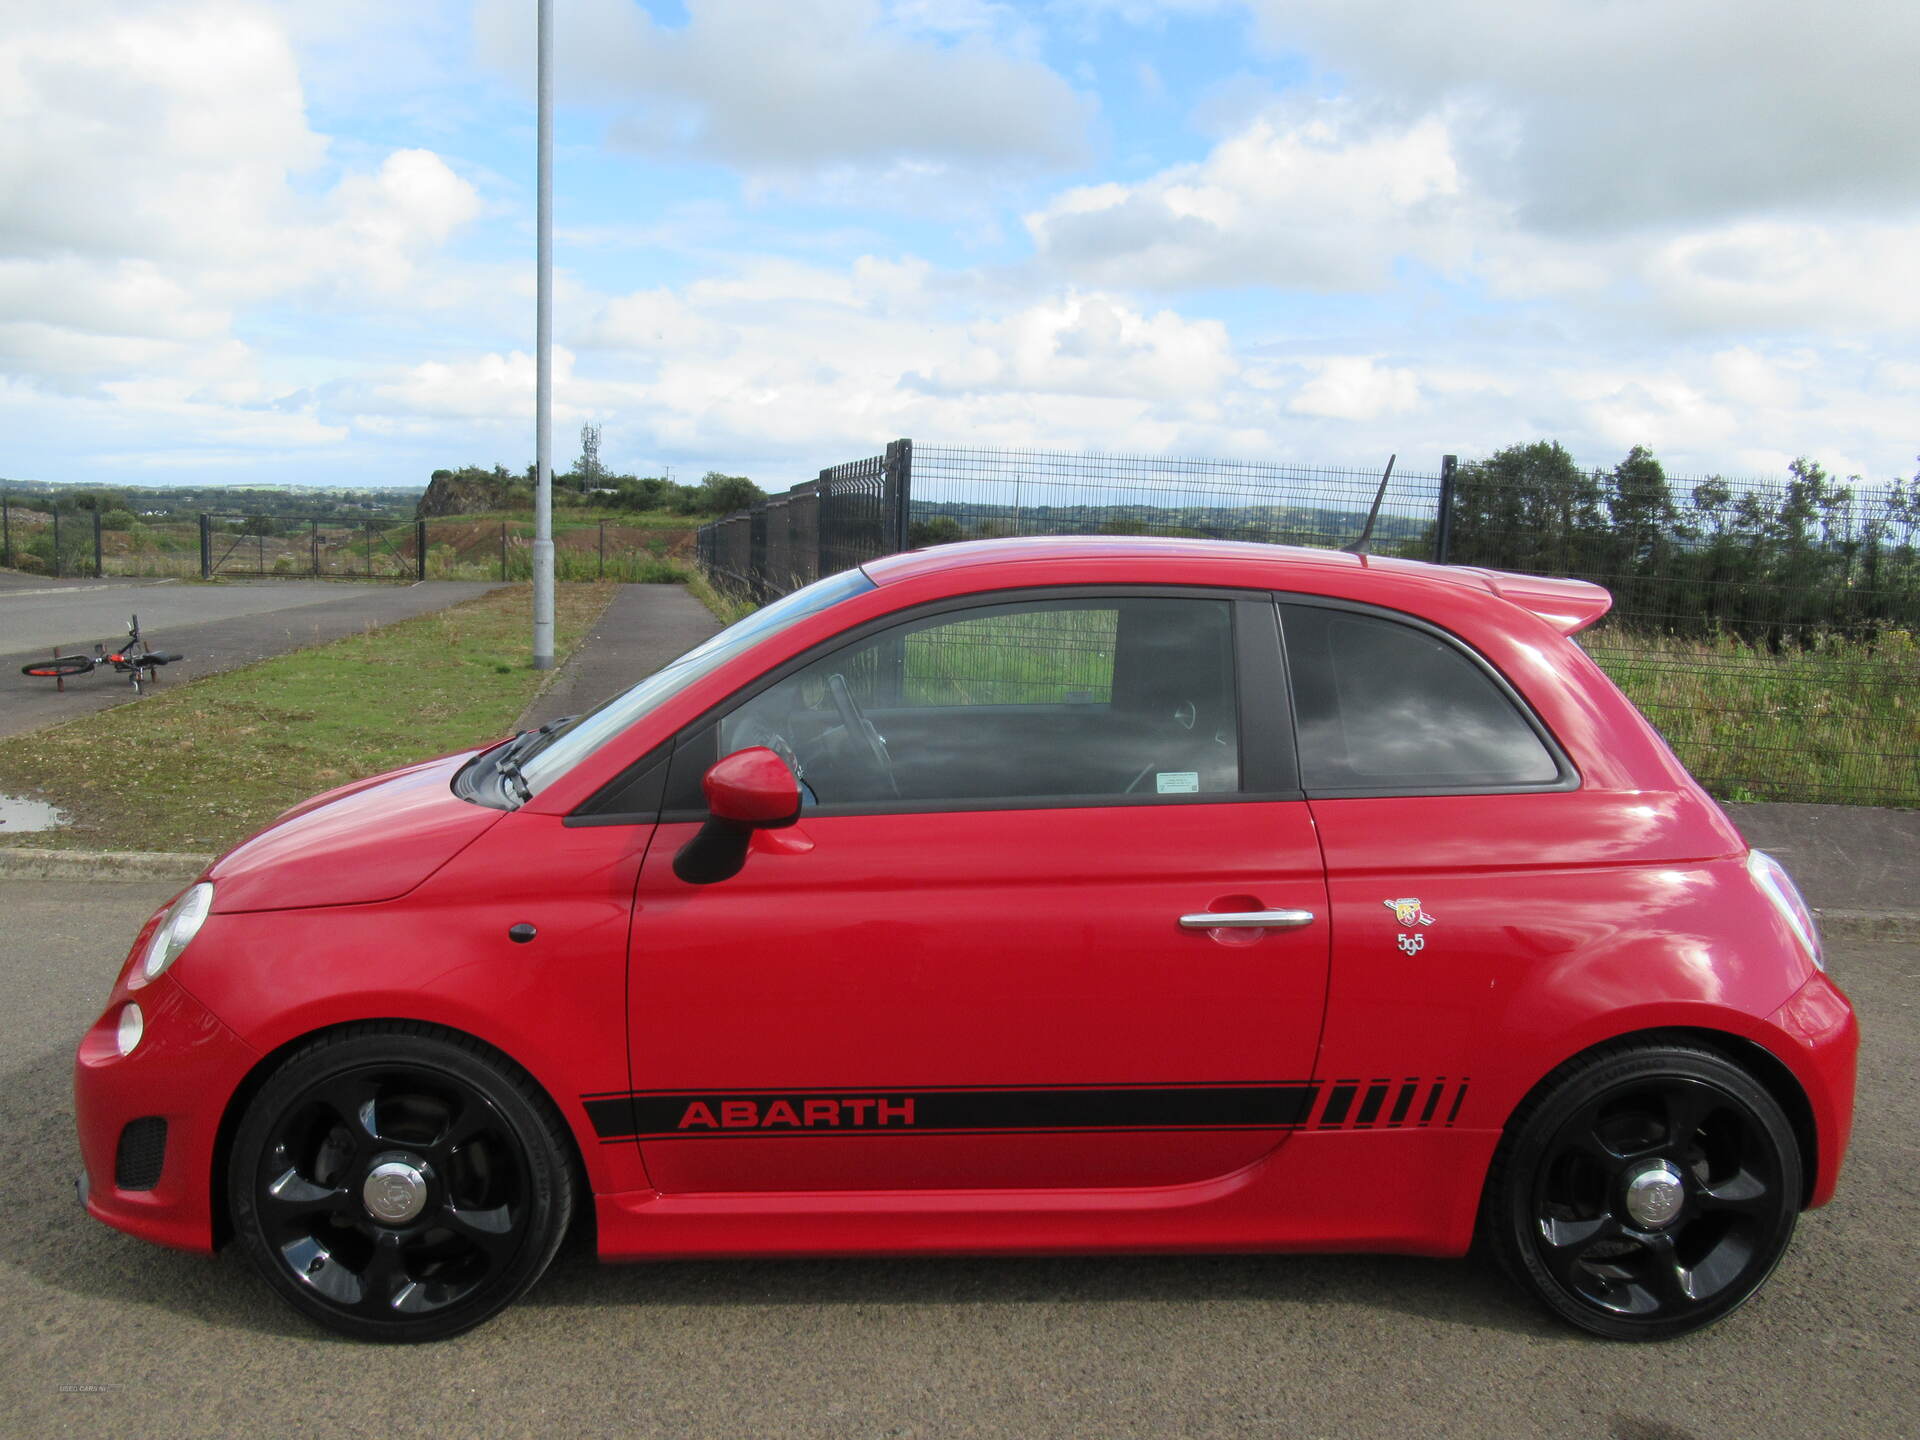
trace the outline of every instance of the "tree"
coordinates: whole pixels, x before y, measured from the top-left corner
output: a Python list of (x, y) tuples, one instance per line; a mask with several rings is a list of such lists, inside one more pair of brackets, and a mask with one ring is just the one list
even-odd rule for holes
[(1609, 532), (1601, 504), (1604, 488), (1601, 475), (1583, 473), (1560, 443), (1546, 440), (1502, 449), (1484, 461), (1461, 467), (1454, 492), (1452, 561), (1540, 573), (1564, 574), (1603, 571)]
[(731, 476), (708, 471), (694, 492), (695, 509), (700, 512), (724, 514), (747, 508), (765, 496), (763, 491), (748, 478), (743, 476)]
[(912, 548), (923, 548), (956, 542), (965, 539), (965, 533), (958, 521), (952, 515), (934, 515), (926, 520), (912, 522), (909, 531), (909, 542)]

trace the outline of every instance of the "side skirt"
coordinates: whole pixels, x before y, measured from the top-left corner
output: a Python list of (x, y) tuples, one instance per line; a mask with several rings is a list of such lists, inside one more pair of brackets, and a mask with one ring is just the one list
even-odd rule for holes
[(909, 1254), (1029, 1254), (1194, 1251), (1380, 1251), (1442, 1256), (1463, 1255), (1470, 1244), (1483, 1182), (1499, 1130), (1301, 1132), (1268, 1157), (1231, 1174), (1188, 1185), (1112, 1190), (787, 1192), (743, 1194), (668, 1194), (640, 1191), (596, 1196), (600, 1258), (611, 1261), (746, 1256)]

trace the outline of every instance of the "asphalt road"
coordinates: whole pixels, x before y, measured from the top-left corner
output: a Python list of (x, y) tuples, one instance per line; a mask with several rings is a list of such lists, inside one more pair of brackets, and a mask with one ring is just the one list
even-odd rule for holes
[(521, 1303), (482, 1330), (437, 1346), (387, 1350), (331, 1339), (282, 1307), (235, 1254), (208, 1259), (154, 1249), (87, 1220), (72, 1197), (76, 1162), (68, 1100), (70, 1049), (94, 1015), (135, 927), (172, 886), (5, 882), (0, 897), (0, 1215), (0, 1435), (202, 1435), (559, 1436), (1564, 1436), (1672, 1440), (1702, 1436), (1920, 1436), (1920, 1307), (1913, 1282), (1920, 1209), (1914, 1186), (1920, 1062), (1920, 948), (1861, 944), (1836, 946), (1831, 965), (1860, 1008), (1867, 1034), (1855, 1148), (1836, 1203), (1807, 1217), (1771, 1284), (1741, 1313), (1703, 1335), (1661, 1346), (1621, 1347), (1564, 1330), (1475, 1264), (1374, 1257), (1220, 1257), (696, 1263), (602, 1268), (572, 1253)]
[(427, 582), (415, 585), (312, 581), (223, 582), (213, 585), (130, 580), (22, 583), (22, 577), (10, 577), (0, 589), (0, 736), (20, 733), (134, 699), (126, 676), (100, 671), (68, 681), (63, 694), (52, 681), (20, 675), (20, 665), (47, 656), (56, 645), (63, 653), (90, 652), (95, 641), (114, 649), (125, 639), (130, 614), (138, 613), (143, 633), (152, 649), (185, 654), (186, 661), (163, 672), (162, 687), (443, 608), (496, 587), (478, 582)]

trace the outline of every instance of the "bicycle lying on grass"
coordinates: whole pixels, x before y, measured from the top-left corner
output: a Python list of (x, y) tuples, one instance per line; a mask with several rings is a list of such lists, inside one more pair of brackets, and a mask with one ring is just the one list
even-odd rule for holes
[(104, 643), (96, 643), (93, 655), (55, 656), (48, 660), (32, 662), (22, 667), (21, 673), (32, 677), (55, 678), (64, 691), (64, 680), (105, 667), (127, 674), (136, 695), (142, 694), (145, 686), (156, 681), (159, 667), (184, 660), (182, 654), (152, 651), (142, 637), (137, 614), (130, 618), (128, 644), (118, 653), (107, 653)]

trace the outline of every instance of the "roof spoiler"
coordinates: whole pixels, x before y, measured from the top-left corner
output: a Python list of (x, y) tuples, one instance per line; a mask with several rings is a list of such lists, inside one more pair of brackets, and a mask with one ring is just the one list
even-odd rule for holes
[(1613, 603), (1611, 593), (1601, 586), (1583, 581), (1467, 567), (1456, 567), (1478, 576), (1495, 594), (1539, 616), (1563, 635), (1572, 635), (1587, 628), (1607, 613)]

